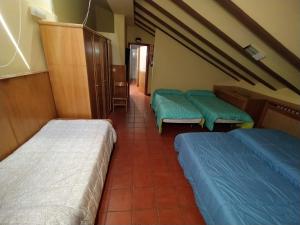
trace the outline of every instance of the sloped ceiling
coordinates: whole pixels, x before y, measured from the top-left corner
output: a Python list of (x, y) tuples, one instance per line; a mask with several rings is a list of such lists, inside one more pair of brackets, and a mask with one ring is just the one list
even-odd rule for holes
[[(220, 69), (235, 80), (243, 80), (252, 85), (260, 83), (273, 90), (278, 90), (286, 87), (300, 95), (300, 65), (297, 64), (298, 57), (293, 54), (293, 60), (284, 53), (282, 49), (278, 49), (278, 45), (273, 45), (267, 42), (271, 40), (255, 33), (255, 31), (263, 31), (262, 27), (258, 30), (253, 29), (253, 23), (249, 28), (249, 23), (243, 23), (237, 15), (233, 16), (231, 10), (225, 6), (223, 0), (184, 0), (186, 1), (176, 0), (165, 1), (157, 0), (136, 0), (134, 6), (134, 20), (136, 24), (154, 35), (155, 29), (159, 29), (180, 43), (187, 48)], [(256, 61), (245, 52), (243, 48), (251, 43), (266, 54), (266, 57), (260, 61)], [(243, 16), (252, 19), (243, 12)]]

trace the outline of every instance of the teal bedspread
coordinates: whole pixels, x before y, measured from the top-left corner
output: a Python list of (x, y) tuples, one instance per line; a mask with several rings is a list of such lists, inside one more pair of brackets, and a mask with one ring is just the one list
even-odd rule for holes
[(218, 119), (231, 120), (244, 121), (240, 126), (245, 128), (249, 128), (253, 127), (253, 121), (251, 117), (245, 112), (226, 102), (216, 97), (213, 92), (209, 91), (189, 91), (185, 93), (188, 100), (201, 112), (205, 119), (205, 125), (211, 132), (214, 128), (214, 122)]
[(152, 101), (151, 105), (153, 110), (155, 111), (156, 117), (156, 122), (161, 134), (162, 128), (163, 119), (199, 119), (199, 122), (203, 117), (202, 115), (193, 104), (188, 101), (183, 93), (177, 90), (173, 90), (159, 89), (153, 93)]

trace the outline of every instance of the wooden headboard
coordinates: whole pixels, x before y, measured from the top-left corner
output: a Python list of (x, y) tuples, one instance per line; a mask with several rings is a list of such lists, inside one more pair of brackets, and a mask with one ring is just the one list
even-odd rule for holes
[(279, 103), (271, 102), (266, 102), (260, 120), (258, 124), (258, 127), (267, 128), (271, 128), (281, 130), (286, 132), (292, 135), (300, 138), (300, 110), (291, 108), (291, 107), (286, 106)]
[(56, 117), (56, 113), (55, 106), (50, 83), (49, 79), (48, 72), (40, 72), (38, 73), (10, 78), (0, 79), (0, 161), (10, 154), (19, 146), (27, 140), (34, 134), (48, 121)]

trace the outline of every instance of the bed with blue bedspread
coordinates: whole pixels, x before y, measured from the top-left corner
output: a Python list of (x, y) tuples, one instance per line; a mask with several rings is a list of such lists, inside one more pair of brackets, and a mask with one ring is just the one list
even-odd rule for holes
[(226, 133), (217, 132), (213, 133), (187, 133), (178, 135), (175, 140), (175, 147), (179, 154), (178, 158), (186, 176), (192, 186), (197, 204), (207, 224), (211, 225), (228, 224), (271, 225), (282, 224), (300, 224), (300, 182), (299, 178), (300, 170), (300, 139), (291, 136), (280, 131), (264, 129), (237, 129)]
[(228, 103), (215, 96), (215, 95), (212, 91), (204, 90), (190, 90), (185, 93), (188, 100), (201, 112), (205, 119), (205, 125), (211, 132), (214, 128), (214, 123), (231, 123), (238, 124), (244, 128), (253, 128), (253, 121), (251, 117), (247, 113)]
[(158, 128), (160, 133), (162, 132), (162, 126), (163, 122), (168, 123), (194, 123), (198, 124), (203, 125), (203, 116), (196, 107), (187, 100), (185, 96), (181, 91), (173, 89), (159, 89), (154, 91), (151, 104), (152, 108), (156, 115), (156, 120)]

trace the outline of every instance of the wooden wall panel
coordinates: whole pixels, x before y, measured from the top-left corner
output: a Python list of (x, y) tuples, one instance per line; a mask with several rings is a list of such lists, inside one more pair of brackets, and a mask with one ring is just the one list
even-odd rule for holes
[[(0, 129), (1, 133), (0, 138), (0, 161), (7, 156), (15, 149), (17, 148), (18, 144), (14, 133), (10, 124), (7, 111), (5, 109), (3, 99), (0, 95)], [(1, 95), (1, 91), (0, 93)]]
[(242, 96), (234, 94), (234, 93), (219, 90), (215, 90), (216, 95), (220, 98), (226, 101), (231, 103), (233, 105), (243, 110), (245, 110), (247, 103), (248, 99)]
[(266, 102), (265, 106), (260, 119), (258, 126), (262, 128), (268, 128), (281, 130), (299, 138), (300, 138), (300, 111), (294, 108), (279, 104), (275, 102)]
[[(285, 107), (287, 111), (292, 110), (290, 111), (295, 111), (300, 112), (300, 105), (296, 105), (291, 103), (251, 91), (249, 90), (234, 86), (214, 86), (214, 90), (217, 96), (230, 103), (240, 108), (248, 113), (252, 117), (254, 121), (256, 126), (260, 127), (261, 126), (269, 128), (274, 128), (280, 129), (286, 131), (297, 131), (294, 128), (295, 123), (291, 122), (294, 121), (285, 115), (286, 119), (284, 119), (279, 122), (274, 122), (278, 119), (284, 114), (284, 110), (276, 110), (281, 113), (278, 116), (276, 112), (272, 113), (270, 109), (265, 117), (265, 107), (270, 105), (270, 103), (277, 105), (281, 105)], [(268, 125), (262, 124), (262, 119), (265, 118)], [(288, 129), (289, 124), (294, 124), (290, 127), (291, 130)], [(279, 127), (272, 127), (272, 124), (273, 123), (277, 123), (273, 125)], [(299, 132), (299, 137), (300, 135), (300, 131), (298, 131), (293, 133)], [(271, 120), (267, 117), (270, 116)], [(300, 120), (299, 118), (296, 119)]]
[(290, 107), (295, 109), (300, 110), (300, 104), (295, 104), (285, 101), (272, 97), (268, 96), (243, 88), (236, 86), (229, 86), (215, 85), (214, 88), (215, 91), (219, 91), (217, 90), (229, 92), (242, 96), (245, 96), (246, 98), (259, 99), (263, 99), (272, 102), (276, 102)]
[[(1, 134), (5, 133), (6, 142), (1, 141), (0, 158), (6, 155), (16, 147), (22, 144), (27, 140), (35, 133), (46, 123), (51, 119), (56, 118), (56, 113), (55, 106), (50, 83), (49, 79), (48, 72), (41, 72), (41, 73), (0, 80), (0, 110), (1, 117), (0, 126)], [(2, 136), (0, 140), (5, 139)]]

